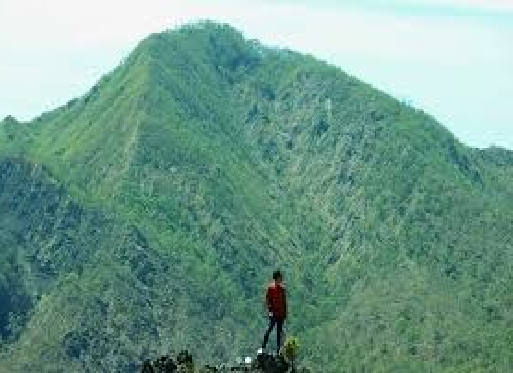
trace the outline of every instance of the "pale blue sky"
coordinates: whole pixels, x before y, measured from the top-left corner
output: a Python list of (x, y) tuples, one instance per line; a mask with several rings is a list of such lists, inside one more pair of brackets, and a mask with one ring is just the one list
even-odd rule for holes
[(145, 35), (194, 20), (207, 18), (230, 23), (252, 38), (258, 38), (268, 44), (288, 47), (313, 54), (378, 87), (431, 113), (464, 142), (472, 146), (485, 147), (493, 144), (513, 149), (513, 0), (313, 0), (217, 0), (149, 0), (138, 2), (115, 0), (66, 1), (62, 0), (0, 0), (0, 118), (10, 114), (24, 121), (64, 103), (71, 98), (86, 92), (101, 75), (111, 70)]

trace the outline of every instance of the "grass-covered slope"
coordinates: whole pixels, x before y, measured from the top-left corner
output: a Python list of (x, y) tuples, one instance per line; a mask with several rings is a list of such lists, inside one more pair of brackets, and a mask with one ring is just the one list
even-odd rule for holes
[(258, 347), (266, 320), (262, 307), (262, 289), (271, 270), (280, 265), (285, 271), (290, 295), (289, 332), (299, 336), (306, 365), (336, 371), (469, 371), (504, 372), (512, 368), (513, 288), (513, 212), (513, 157), (508, 150), (490, 149), (482, 151), (466, 148), (433, 118), (407, 106), (315, 58), (288, 51), (268, 48), (247, 40), (229, 26), (201, 23), (150, 36), (114, 71), (103, 78), (85, 95), (24, 125), (9, 117), (0, 126), (0, 238), (2, 249), (0, 283), (0, 334), (3, 338), (0, 368), (52, 371), (135, 371), (141, 359), (172, 349), (191, 348), (210, 361), (224, 361)]

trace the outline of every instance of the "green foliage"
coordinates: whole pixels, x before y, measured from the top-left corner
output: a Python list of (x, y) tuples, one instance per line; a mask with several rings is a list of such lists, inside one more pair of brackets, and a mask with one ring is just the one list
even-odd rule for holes
[(512, 224), (513, 220), (513, 153), (502, 149), (474, 150), (462, 145), (434, 119), (309, 56), (259, 45), (227, 26), (205, 22), (150, 36), (115, 70), (101, 79), (87, 94), (24, 125), (8, 117), (0, 126), (0, 333), (2, 340), (0, 371), (137, 371), (142, 360), (170, 349), (199, 351), (207, 361), (227, 361), (259, 346), (266, 320), (261, 304), (263, 287), (275, 267), (283, 268), (288, 288), (290, 315), (286, 326), (302, 340), (301, 365), (322, 367), (326, 372), (469, 372), (504, 372), (512, 370), (513, 284)]
[(283, 354), (288, 361), (293, 363), (297, 358), (299, 353), (300, 346), (297, 338), (293, 337), (288, 337), (284, 344), (283, 349)]

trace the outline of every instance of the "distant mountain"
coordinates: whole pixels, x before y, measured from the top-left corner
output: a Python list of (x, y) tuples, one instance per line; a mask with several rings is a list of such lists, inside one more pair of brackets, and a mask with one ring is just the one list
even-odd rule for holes
[(283, 268), (291, 301), (287, 332), (300, 338), (303, 365), (314, 371), (347, 372), (505, 372), (513, 370), (513, 152), (501, 149), (476, 150), (463, 145), (435, 119), (308, 55), (268, 47), (246, 39), (230, 26), (204, 22), (149, 36), (112, 72), (103, 77), (87, 94), (26, 124), (7, 117), (0, 128), (0, 371), (21, 372), (33, 371), (136, 372), (146, 358), (186, 348), (200, 353), (209, 362), (226, 362), (258, 349), (266, 324), (262, 291), (274, 268)]

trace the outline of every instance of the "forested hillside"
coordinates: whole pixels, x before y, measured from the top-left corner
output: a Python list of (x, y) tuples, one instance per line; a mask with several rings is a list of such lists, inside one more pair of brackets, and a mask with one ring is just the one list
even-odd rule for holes
[(313, 57), (286, 50), (270, 48), (248, 39), (229, 26), (204, 22), (149, 36), (113, 71), (105, 76), (85, 95), (23, 124), (8, 116), (0, 125), (0, 371), (46, 371), (136, 372), (145, 358), (187, 348), (209, 361), (232, 361), (235, 357), (252, 353), (258, 348), (267, 322), (261, 293), (275, 267), (283, 269), (291, 301), (287, 332), (300, 338), (302, 364), (314, 371), (347, 372), (513, 372), (513, 152), (499, 148), (479, 150), (464, 146), (435, 119)]

